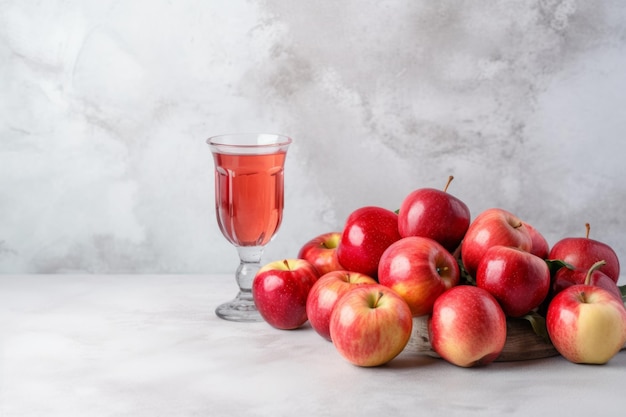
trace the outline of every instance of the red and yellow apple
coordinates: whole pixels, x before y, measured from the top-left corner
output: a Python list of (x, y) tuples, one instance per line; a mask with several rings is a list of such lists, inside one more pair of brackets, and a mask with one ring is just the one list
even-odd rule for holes
[(590, 226), (587, 222), (585, 237), (567, 237), (560, 240), (554, 244), (549, 254), (549, 258), (555, 260), (560, 260), (575, 267), (587, 270), (596, 262), (603, 260), (606, 263), (599, 269), (616, 282), (620, 279), (620, 265), (618, 257), (614, 249), (607, 244), (603, 242), (589, 238)]
[(532, 247), (532, 238), (527, 228), (519, 217), (506, 210), (499, 208), (490, 208), (480, 213), (471, 223), (461, 245), (461, 256), (465, 269), (471, 276), (475, 276), (478, 265), (486, 251), (491, 247), (497, 245), (516, 247), (526, 251), (530, 251)]
[(306, 306), (307, 316), (310, 324), (317, 333), (324, 338), (330, 341), (330, 316), (338, 300), (350, 289), (357, 285), (370, 284), (377, 284), (377, 281), (371, 277), (357, 272), (352, 272), (344, 270), (335, 270), (327, 273), (321, 276), (316, 282), (311, 289), (308, 296)]
[(428, 326), (431, 345), (434, 351), (445, 360), (460, 367), (470, 367), (486, 365), (494, 361), (501, 353), (505, 345), (507, 333), (506, 317), (498, 302), (489, 292), (478, 287), (469, 285), (459, 285), (442, 294), (435, 302)]
[(599, 364), (605, 364), (623, 348), (626, 342), (626, 309), (622, 301), (618, 300), (602, 287), (581, 284), (568, 287), (557, 294), (550, 303), (546, 317), (546, 327), (552, 343), (560, 354), (573, 363)]
[(598, 261), (587, 270), (580, 268), (564, 266), (557, 270), (554, 275), (551, 290), (552, 297), (564, 289), (573, 285), (584, 284), (601, 287), (614, 295), (618, 300), (622, 300), (621, 292), (616, 282), (611, 278), (598, 269), (606, 263), (603, 261)]
[(439, 243), (429, 238), (412, 236), (400, 239), (389, 246), (382, 255), (379, 263), (378, 278), (379, 283), (392, 289), (406, 301), (410, 308), (413, 316), (419, 316), (429, 314), (436, 299), (446, 290), (458, 284), (460, 277), (460, 271), (457, 260)]
[(306, 306), (308, 293), (320, 276), (314, 266), (304, 259), (286, 259), (271, 262), (265, 265), (257, 271), (252, 284), (252, 293), (255, 305), (262, 317), (267, 323), (276, 328), (286, 330), (298, 328), (307, 321)]
[(306, 242), (301, 248), (297, 256), (298, 258), (306, 260), (316, 267), (320, 276), (332, 271), (344, 269), (339, 262), (337, 256), (337, 249), (341, 236), (341, 232), (328, 232), (317, 236)]
[(410, 338), (413, 324), (411, 312), (405, 301), (391, 289), (379, 284), (356, 286), (344, 294), (335, 306), (331, 315), (330, 332), (333, 343), (340, 355), (349, 362), (355, 365), (365, 367), (379, 366), (389, 362), (402, 352)]
[(398, 229), (402, 237), (417, 236), (430, 238), (438, 242), (450, 252), (454, 252), (460, 244), (470, 224), (470, 210), (464, 202), (447, 192), (448, 186), (454, 177), (450, 176), (444, 190), (429, 188), (421, 188), (412, 192), (405, 197), (400, 207), (398, 215)]

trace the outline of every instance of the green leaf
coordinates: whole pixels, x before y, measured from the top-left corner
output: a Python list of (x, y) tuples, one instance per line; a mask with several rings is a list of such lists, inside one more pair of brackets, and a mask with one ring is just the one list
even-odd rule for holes
[(531, 325), (535, 334), (543, 338), (547, 343), (551, 343), (547, 330), (545, 318), (536, 312), (531, 312), (521, 318), (528, 321)]
[(569, 269), (574, 270), (575, 268), (574, 266), (568, 263), (561, 260), (556, 260), (546, 259), (545, 261), (547, 264), (549, 268), (551, 275), (552, 275), (562, 268), (565, 267)]
[(618, 287), (620, 291), (622, 296), (622, 300), (626, 303), (626, 285), (623, 285)]

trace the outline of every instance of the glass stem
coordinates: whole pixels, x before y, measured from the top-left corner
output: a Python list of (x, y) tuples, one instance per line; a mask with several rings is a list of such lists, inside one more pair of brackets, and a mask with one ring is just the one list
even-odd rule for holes
[(261, 267), (261, 258), (263, 251), (263, 246), (239, 246), (237, 249), (240, 260), (240, 264), (236, 272), (236, 280), (240, 290), (240, 297), (243, 298), (252, 300), (252, 282), (257, 272)]

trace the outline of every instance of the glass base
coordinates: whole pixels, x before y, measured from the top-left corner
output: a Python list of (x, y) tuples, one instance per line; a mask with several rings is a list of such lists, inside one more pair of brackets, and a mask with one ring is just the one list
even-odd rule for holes
[(217, 316), (223, 319), (236, 322), (260, 322), (264, 320), (258, 311), (251, 296), (246, 296), (240, 292), (235, 299), (220, 305), (216, 308), (215, 312)]

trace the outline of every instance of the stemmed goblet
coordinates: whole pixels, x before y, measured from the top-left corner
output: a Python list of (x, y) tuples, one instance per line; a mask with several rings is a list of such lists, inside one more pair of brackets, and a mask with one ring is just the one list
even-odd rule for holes
[(261, 265), (261, 258), (264, 248), (270, 241), (278, 230), (282, 220), (284, 201), (284, 166), (287, 150), (293, 139), (283, 135), (243, 133), (214, 136), (206, 140), (213, 155), (215, 170), (215, 205), (218, 224), (223, 235), (237, 249), (240, 261), (235, 276), (240, 291), (233, 300), (220, 305), (216, 309), (217, 316), (227, 320), (242, 322), (262, 321), (262, 319), (254, 304), (251, 288), (253, 279)]

